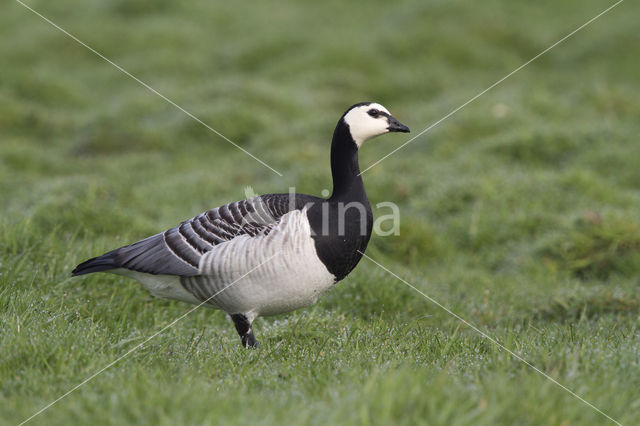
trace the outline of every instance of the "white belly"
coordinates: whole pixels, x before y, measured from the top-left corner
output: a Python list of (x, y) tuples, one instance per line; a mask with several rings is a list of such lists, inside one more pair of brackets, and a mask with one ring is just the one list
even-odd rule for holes
[(215, 307), (231, 313), (251, 313), (262, 316), (271, 315), (287, 312), (315, 303), (320, 295), (331, 287), (334, 283), (334, 276), (326, 272), (319, 272), (307, 264), (298, 263), (293, 259), (283, 259), (276, 256), (257, 267), (251, 272), (245, 271), (229, 270), (213, 275), (183, 278), (182, 282), (185, 288), (198, 294), (198, 299), (203, 300), (211, 298), (209, 303)]
[(149, 291), (153, 296), (166, 299), (178, 300), (189, 303), (197, 304), (201, 302), (192, 294), (187, 291), (182, 285), (178, 276), (166, 275), (157, 275), (129, 270), (122, 268), (109, 271), (109, 272), (135, 279), (141, 283), (145, 289)]

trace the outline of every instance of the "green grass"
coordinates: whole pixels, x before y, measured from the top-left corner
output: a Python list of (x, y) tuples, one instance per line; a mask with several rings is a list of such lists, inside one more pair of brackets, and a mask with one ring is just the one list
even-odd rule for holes
[[(0, 424), (17, 424), (192, 308), (186, 304), (153, 299), (132, 281), (105, 274), (70, 279), (70, 271), (79, 261), (165, 229), (206, 209), (241, 198), (248, 184), (260, 193), (285, 191), (294, 184), (299, 192), (318, 194), (330, 185), (329, 140), (337, 118), (349, 104), (364, 100), (380, 101), (417, 133), (613, 3), (604, 0), (521, 2), (406, 1), (396, 2), (247, 2), (95, 1), (83, 2), (31, 0), (30, 5), (283, 173), (277, 176), (19, 5), (7, 1), (0, 17), (0, 211)], [(640, 117), (637, 3), (627, 1), (364, 175), (371, 202), (394, 201), (401, 209), (401, 236), (374, 237), (366, 253), (622, 423), (633, 424), (640, 416)], [(365, 259), (354, 273), (311, 308), (255, 322), (261, 349), (244, 351), (229, 320), (221, 312), (199, 309), (40, 415), (31, 424), (392, 424), (607, 424), (606, 419)], [(361, 151), (361, 167), (367, 167), (407, 139), (396, 134), (370, 141)]]

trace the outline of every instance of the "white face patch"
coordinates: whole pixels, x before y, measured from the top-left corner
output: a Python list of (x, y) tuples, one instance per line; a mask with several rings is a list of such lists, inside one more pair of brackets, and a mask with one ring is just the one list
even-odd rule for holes
[(367, 112), (373, 109), (389, 114), (388, 110), (380, 104), (374, 103), (363, 105), (353, 108), (344, 116), (344, 120), (349, 127), (351, 135), (358, 147), (359, 148), (365, 141), (374, 137), (388, 132), (389, 123), (387, 117), (381, 114), (377, 117), (373, 117)]

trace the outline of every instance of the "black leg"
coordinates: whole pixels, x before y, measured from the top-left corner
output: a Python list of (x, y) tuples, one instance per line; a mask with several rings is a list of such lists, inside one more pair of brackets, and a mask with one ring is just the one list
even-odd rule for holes
[(234, 323), (236, 329), (241, 339), (242, 345), (245, 347), (254, 348), (254, 349), (258, 347), (259, 343), (256, 339), (251, 328), (251, 324), (248, 319), (244, 314), (229, 314)]

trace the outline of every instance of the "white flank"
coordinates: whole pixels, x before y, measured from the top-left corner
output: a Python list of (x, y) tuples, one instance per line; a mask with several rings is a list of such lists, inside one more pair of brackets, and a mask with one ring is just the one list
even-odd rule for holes
[[(293, 211), (284, 215), (277, 226), (268, 234), (255, 236), (241, 235), (231, 241), (216, 246), (201, 258), (199, 267), (202, 275), (189, 279), (202, 286), (207, 294), (214, 294), (231, 282), (239, 280), (235, 285), (222, 292), (211, 301), (215, 306), (230, 313), (250, 313), (256, 315), (273, 315), (290, 311), (313, 304), (321, 294), (334, 284), (335, 278), (318, 258), (305, 209)], [(274, 259), (241, 279), (243, 275), (271, 257)]]

